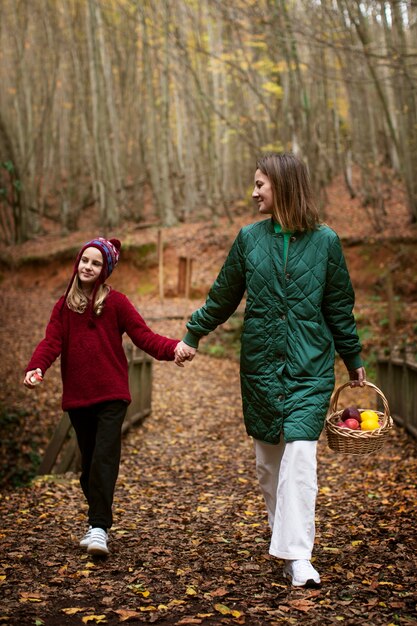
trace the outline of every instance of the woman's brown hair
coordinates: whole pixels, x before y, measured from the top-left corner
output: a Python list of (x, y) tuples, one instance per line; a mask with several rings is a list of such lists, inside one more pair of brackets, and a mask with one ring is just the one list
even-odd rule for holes
[(318, 212), (313, 196), (310, 179), (307, 168), (303, 161), (291, 153), (267, 153), (257, 160), (256, 167), (269, 178), (273, 192), (274, 205), (273, 210), (273, 218), (287, 231), (301, 231), (314, 230), (320, 220)]

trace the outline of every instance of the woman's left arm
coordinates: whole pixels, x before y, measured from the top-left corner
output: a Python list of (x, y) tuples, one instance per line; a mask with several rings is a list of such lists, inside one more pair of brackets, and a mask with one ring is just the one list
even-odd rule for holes
[(322, 311), (327, 324), (332, 333), (336, 349), (348, 369), (351, 380), (362, 382), (364, 375), (363, 363), (360, 355), (362, 347), (358, 335), (353, 312), (355, 296), (340, 241), (336, 235), (329, 248), (329, 252), (326, 281), (322, 304)]

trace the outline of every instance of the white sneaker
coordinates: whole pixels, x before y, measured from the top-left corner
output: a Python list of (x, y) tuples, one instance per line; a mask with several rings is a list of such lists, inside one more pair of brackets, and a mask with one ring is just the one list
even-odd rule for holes
[(85, 548), (87, 548), (90, 542), (91, 533), (92, 529), (92, 526), (89, 526), (89, 528), (87, 532), (82, 538), (79, 543), (79, 546)]
[(108, 555), (109, 551), (107, 545), (108, 534), (104, 530), (100, 528), (92, 528), (87, 549), (87, 553), (94, 555)]
[(291, 579), (292, 585), (298, 587), (315, 587), (319, 586), (321, 582), (319, 574), (312, 565), (309, 560), (293, 560), (287, 562), (284, 567), (283, 572), (284, 577)]

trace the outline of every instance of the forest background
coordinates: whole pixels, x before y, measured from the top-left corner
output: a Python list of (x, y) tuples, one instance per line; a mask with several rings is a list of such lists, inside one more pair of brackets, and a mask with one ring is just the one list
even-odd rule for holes
[[(189, 296), (202, 301), (241, 225), (257, 218), (250, 199), (256, 155), (269, 150), (293, 150), (308, 163), (322, 217), (341, 235), (358, 298), (356, 311), (371, 381), (375, 379), (376, 352), (399, 344), (415, 354), (416, 327), (417, 107), (417, 5), (411, 1), (301, 0), (236, 0), (226, 3), (216, 0), (22, 0), (0, 0), (0, 255), (3, 296), (3, 353), (15, 356), (2, 362), (1, 423), (11, 435), (3, 438), (1, 481), (23, 482), (37, 464), (59, 412), (59, 390), (35, 410), (42, 417), (33, 434), (23, 417), (34, 408), (21, 388), (21, 370), (40, 337), (54, 299), (65, 290), (70, 261), (81, 244), (98, 233), (123, 240), (123, 269), (114, 283), (154, 316), (163, 296), (178, 297), (177, 268), (179, 255), (195, 259)], [(205, 344), (212, 354), (237, 353), (239, 326), (232, 335), (232, 349), (222, 344), (221, 332)], [(171, 300), (168, 315), (187, 316), (198, 304), (192, 301), (178, 307)], [(163, 232), (164, 276), (157, 269), (157, 236)], [(20, 470), (10, 459), (24, 456)]]
[(410, 223), (417, 218), (417, 5), (409, 0), (256, 0), (79, 0), (0, 0), (0, 120), (1, 204), (0, 237), (4, 244), (20, 243), (44, 232), (46, 219), (59, 224), (62, 233), (76, 230), (84, 211), (96, 206), (98, 226), (106, 233), (128, 220), (140, 223), (150, 200), (153, 214), (166, 226), (197, 218), (205, 208), (208, 218), (230, 213), (237, 202), (247, 201), (255, 155), (268, 150), (290, 149), (301, 154), (309, 166), (315, 189), (326, 217), (327, 186), (341, 173), (351, 196), (359, 198), (375, 232), (383, 230), (389, 197), (401, 186)]
[[(141, 428), (131, 429), (125, 439), (109, 561), (96, 564), (77, 549), (85, 518), (76, 474), (33, 477), (61, 415), (61, 383), (58, 363), (49, 370), (43, 384), (31, 392), (22, 386), (24, 368), (43, 331), (54, 302), (65, 290), (77, 249), (94, 235), (118, 236), (123, 243), (121, 259), (109, 282), (127, 295), (156, 332), (181, 337), (189, 314), (202, 303), (240, 227), (258, 218), (250, 199), (256, 156), (268, 150), (293, 150), (307, 162), (323, 219), (340, 234), (356, 294), (355, 312), (369, 381), (376, 381), (377, 354), (399, 349), (416, 359), (417, 320), (417, 3), (409, 0), (0, 0), (0, 443), (0, 541), (4, 556), (0, 559), (1, 623), (58, 626), (77, 623), (248, 624), (394, 624), (415, 624), (415, 577), (416, 441), (397, 425), (382, 452), (365, 458), (333, 454), (321, 437), (318, 566), (324, 580), (323, 590), (293, 590), (286, 585), (266, 549), (269, 536), (263, 503), (257, 489), (249, 438), (243, 435), (237, 366), (241, 312), (203, 342), (196, 359), (182, 370), (169, 363), (154, 363), (152, 413)], [(179, 257), (193, 261), (189, 290), (179, 292)], [(337, 383), (345, 381), (346, 370), (336, 361)], [(370, 406), (376, 400), (368, 393), (363, 400)]]

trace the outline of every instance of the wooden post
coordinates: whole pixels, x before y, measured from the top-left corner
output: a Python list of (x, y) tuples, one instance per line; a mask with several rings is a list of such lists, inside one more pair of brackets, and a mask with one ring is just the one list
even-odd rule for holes
[(192, 263), (192, 259), (189, 257), (187, 257), (186, 264), (186, 271), (185, 292), (185, 297), (189, 300), (191, 281)]
[(188, 300), (190, 293), (191, 280), (192, 268), (192, 258), (188, 257), (179, 257), (178, 272), (178, 296), (185, 296)]
[(157, 249), (158, 257), (158, 269), (159, 295), (161, 303), (163, 302), (164, 298), (164, 274), (163, 269), (164, 271), (163, 264), (163, 240), (162, 229), (158, 229)]

